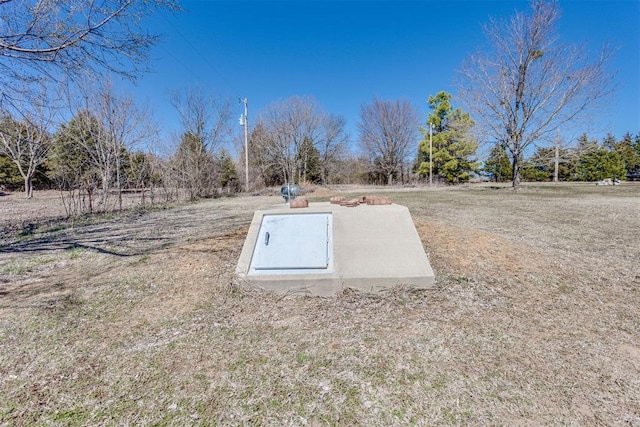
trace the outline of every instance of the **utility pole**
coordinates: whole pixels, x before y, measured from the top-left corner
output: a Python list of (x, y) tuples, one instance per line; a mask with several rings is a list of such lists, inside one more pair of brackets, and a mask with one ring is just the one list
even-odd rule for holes
[(429, 182), (431, 188), (433, 183), (432, 176), (433, 163), (432, 154), (432, 136), (433, 124), (429, 122), (429, 140), (430, 144), (429, 149), (429, 156), (430, 160), (429, 169)]
[(554, 170), (554, 173), (553, 182), (556, 183), (559, 181), (559, 150), (560, 140), (559, 127), (557, 130), (557, 136), (555, 148)]
[(240, 100), (244, 105), (244, 114), (245, 115), (241, 116), (240, 123), (244, 128), (244, 140), (245, 146), (244, 144), (245, 152), (245, 187), (247, 194), (249, 191), (249, 180), (248, 157), (248, 98), (241, 98)]

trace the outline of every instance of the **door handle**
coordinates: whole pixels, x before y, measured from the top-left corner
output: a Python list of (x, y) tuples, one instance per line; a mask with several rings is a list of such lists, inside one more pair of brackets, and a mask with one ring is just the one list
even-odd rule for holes
[(270, 233), (268, 232), (266, 232), (265, 237), (265, 246), (268, 246), (270, 237)]

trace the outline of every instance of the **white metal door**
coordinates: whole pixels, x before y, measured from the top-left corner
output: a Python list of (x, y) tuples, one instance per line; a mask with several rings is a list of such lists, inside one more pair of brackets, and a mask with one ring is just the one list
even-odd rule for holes
[(286, 270), (309, 269), (326, 269), (329, 264), (329, 245), (331, 218), (331, 214), (325, 213), (317, 214), (264, 215), (258, 236), (251, 263), (251, 267), (256, 270)]

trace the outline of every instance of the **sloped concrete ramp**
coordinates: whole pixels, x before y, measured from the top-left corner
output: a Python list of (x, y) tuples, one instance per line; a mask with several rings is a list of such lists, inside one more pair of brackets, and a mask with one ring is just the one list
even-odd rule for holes
[(306, 294), (322, 296), (329, 296), (347, 287), (373, 292), (397, 285), (408, 285), (421, 288), (428, 287), (435, 282), (434, 274), (410, 215), (408, 208), (400, 205), (360, 205), (356, 207), (348, 207), (327, 203), (313, 203), (307, 208), (293, 209), (281, 206), (255, 212), (235, 271), (243, 284), (257, 287), (280, 294)]

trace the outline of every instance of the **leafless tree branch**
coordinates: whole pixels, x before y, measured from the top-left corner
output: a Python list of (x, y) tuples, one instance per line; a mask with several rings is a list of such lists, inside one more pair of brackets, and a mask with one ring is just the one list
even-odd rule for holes
[(600, 108), (612, 90), (611, 77), (605, 67), (614, 51), (605, 45), (599, 57), (591, 59), (585, 46), (569, 46), (557, 42), (556, 26), (561, 14), (557, 1), (533, 0), (531, 14), (518, 12), (507, 22), (492, 20), (483, 28), (488, 44), (487, 49), (469, 57), (462, 68), (461, 97), (471, 111), (477, 123), (484, 128), (487, 136), (504, 144), (512, 156), (514, 170), (513, 185), (516, 189), (520, 183), (519, 168), (525, 149), (532, 144), (553, 134), (559, 126), (565, 125), (590, 112)]
[(416, 149), (418, 138), (418, 116), (416, 110), (407, 100), (385, 101), (374, 99), (372, 103), (361, 106), (360, 121), (357, 126), (359, 131), (359, 141), (361, 150), (387, 177), (387, 181), (390, 186), (395, 172), (406, 162), (409, 156)]

